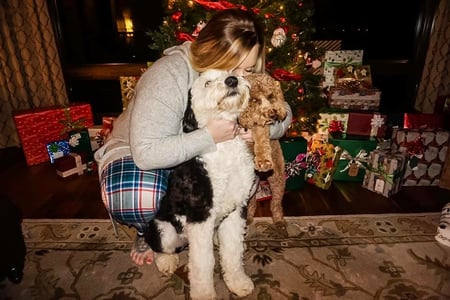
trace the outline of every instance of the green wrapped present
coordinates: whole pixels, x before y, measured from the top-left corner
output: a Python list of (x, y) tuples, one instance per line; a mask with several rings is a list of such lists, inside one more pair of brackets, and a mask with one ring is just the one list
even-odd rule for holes
[(365, 174), (367, 165), (368, 165), (369, 153), (377, 148), (377, 140), (372, 137), (366, 137), (345, 135), (341, 138), (330, 138), (328, 142), (343, 149), (337, 164), (336, 170), (333, 176), (333, 180), (340, 181), (345, 181), (362, 182)]
[(280, 139), (280, 142), (285, 162), (286, 186), (285, 190), (294, 190), (303, 188), (305, 180), (305, 161), (307, 149), (307, 141), (302, 137), (292, 137)]
[(72, 153), (76, 153), (85, 156), (87, 161), (89, 162), (93, 161), (93, 152), (91, 147), (91, 143), (88, 128), (83, 128), (85, 129), (77, 129), (69, 132), (68, 134), (68, 138), (70, 149)]

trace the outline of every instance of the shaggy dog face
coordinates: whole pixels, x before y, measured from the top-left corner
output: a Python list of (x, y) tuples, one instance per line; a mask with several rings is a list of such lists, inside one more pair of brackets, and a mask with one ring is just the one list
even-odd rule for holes
[(249, 98), (249, 84), (245, 79), (232, 76), (226, 72), (215, 70), (208, 70), (199, 77), (191, 88), (192, 100), (192, 110), (198, 123), (199, 128), (204, 127), (207, 123), (209, 119), (214, 119), (236, 120), (239, 114), (247, 107)]
[[(188, 263), (190, 287), (190, 295), (192, 299), (216, 299), (213, 279), (215, 262), (213, 240), (215, 232), (219, 241), (219, 254), (223, 278), (229, 290), (240, 297), (250, 294), (254, 287), (253, 282), (245, 273), (242, 262), (244, 247), (243, 243), (246, 224), (245, 209), (255, 177), (252, 156), (245, 142), (238, 136), (231, 140), (216, 144), (216, 150), (196, 157), (174, 168), (169, 177), (167, 193), (162, 199), (154, 220), (149, 222), (145, 235), (146, 240), (156, 254), (155, 261), (157, 267), (164, 274), (168, 275), (174, 273), (178, 264), (178, 257), (176, 253), (189, 243), (189, 259)], [(183, 121), (183, 130), (187, 133), (206, 125), (210, 119), (215, 118), (235, 121), (248, 104), (249, 94), (249, 83), (242, 78), (233, 76), (226, 72), (208, 71), (203, 73), (194, 83), (191, 89), (191, 97)]]
[(255, 73), (245, 77), (249, 82), (251, 86), (249, 104), (247, 108), (241, 115), (238, 122), (244, 127), (250, 129), (256, 126), (263, 126), (275, 123), (273, 122), (284, 120), (287, 113), (283, 94), (280, 85), (280, 83), (270, 76), (266, 74), (261, 74)]

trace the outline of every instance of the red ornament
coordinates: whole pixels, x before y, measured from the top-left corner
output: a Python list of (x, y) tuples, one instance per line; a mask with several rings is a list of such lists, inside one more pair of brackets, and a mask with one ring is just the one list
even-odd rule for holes
[(301, 87), (298, 89), (298, 93), (301, 95), (305, 94), (304, 93), (304, 89), (305, 88)]
[(176, 23), (179, 23), (181, 19), (182, 15), (182, 12), (180, 11), (176, 11), (178, 12), (173, 13), (171, 16), (172, 21)]
[(298, 6), (300, 9), (303, 5), (303, 3), (301, 0), (298, 4)]
[(275, 16), (273, 14), (267, 13), (265, 15), (264, 13), (264, 17), (267, 19), (272, 18)]
[(281, 23), (286, 23), (286, 18), (282, 17), (279, 18), (279, 19)]
[(275, 69), (272, 74), (272, 76), (276, 79), (280, 81), (298, 81), (302, 79), (302, 76), (299, 74), (293, 73), (283, 69)]
[(260, 13), (261, 9), (257, 8), (251, 8), (251, 9), (253, 12), (254, 13), (258, 15)]
[(184, 32), (177, 32), (176, 35), (177, 40), (181, 42), (188, 41), (193, 41), (195, 38), (189, 34)]

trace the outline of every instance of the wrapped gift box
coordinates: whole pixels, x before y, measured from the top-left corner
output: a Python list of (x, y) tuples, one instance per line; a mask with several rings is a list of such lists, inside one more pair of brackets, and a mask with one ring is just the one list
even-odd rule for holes
[(331, 185), (334, 174), (336, 170), (337, 163), (342, 152), (341, 148), (330, 143), (317, 140), (312, 140), (308, 147), (307, 160), (307, 164), (305, 172), (305, 177), (307, 182), (315, 185), (320, 188), (324, 189), (328, 189)]
[(307, 148), (307, 141), (302, 137), (295, 137), (291, 138), (284, 138), (280, 140), (281, 147), (282, 149), (285, 162), (286, 186), (286, 190), (293, 190), (300, 189), (304, 187), (305, 175), (305, 164)]
[(91, 127), (88, 128), (88, 131), (91, 143), (91, 147), (92, 151), (96, 150), (104, 144), (107, 138), (111, 132), (113, 128), (113, 122), (118, 118), (113, 116), (105, 117), (105, 115), (102, 119), (102, 125), (95, 125)]
[[(314, 40), (316, 41), (312, 41), (316, 49), (322, 49), (326, 51), (332, 51), (341, 50), (342, 41), (340, 40)], [(324, 63), (323, 62), (325, 58), (324, 55), (316, 60), (320, 61), (320, 65), (316, 67), (314, 64), (314, 61), (311, 61), (312, 69), (313, 67), (312, 73), (316, 75), (323, 75), (324, 72), (323, 67)]]
[(319, 113), (320, 118), (317, 125), (317, 133), (322, 134), (326, 134), (341, 133), (341, 134), (346, 132), (349, 114), (347, 113)]
[(340, 181), (348, 181), (361, 182), (363, 181), (367, 166), (370, 152), (376, 149), (377, 145), (377, 140), (370, 137), (365, 137), (345, 136), (342, 138), (330, 138), (329, 142), (335, 146), (342, 148), (342, 152), (337, 163), (336, 170), (333, 177), (333, 180)]
[(369, 158), (369, 163), (363, 180), (362, 187), (386, 197), (389, 197), (398, 192), (402, 185), (402, 180), (405, 169), (407, 158), (405, 154), (397, 152), (393, 153), (389, 151), (378, 150), (370, 151)]
[(19, 111), (14, 113), (14, 119), (20, 139), (22, 148), (24, 152), (26, 160), (28, 166), (35, 165), (44, 162), (49, 161), (49, 157), (46, 146), (48, 143), (66, 138), (65, 127), (64, 122), (69, 114), (73, 122), (77, 122), (86, 127), (93, 126), (93, 118), (90, 104), (80, 103), (74, 103), (66, 107), (53, 107)]
[(347, 134), (352, 135), (356, 135), (376, 137), (384, 137), (386, 129), (386, 115), (377, 113), (362, 113), (350, 112), (349, 114), (348, 112)]
[(436, 113), (432, 114), (420, 113), (405, 113), (403, 120), (403, 128), (410, 129), (443, 129), (445, 124), (444, 119), (444, 115)]
[(409, 159), (404, 176), (403, 185), (408, 186), (412, 186), (419, 185), (423, 186), (434, 185), (439, 185), (441, 176), (447, 156), (450, 132), (445, 130), (419, 129), (398, 129), (394, 131), (391, 147), (392, 151), (398, 151), (407, 154)]
[(329, 98), (328, 100), (330, 107), (351, 110), (378, 110), (380, 105), (381, 94), (380, 90), (375, 88), (365, 89), (351, 89), (339, 87), (334, 87), (330, 89)]
[(335, 86), (335, 79), (337, 70), (344, 70), (348, 73), (350, 73), (350, 68), (353, 71), (356, 66), (362, 66), (363, 54), (363, 50), (339, 50), (335, 51), (325, 51), (324, 74), (324, 78), (323, 87), (331, 87)]
[(54, 163), (56, 159), (60, 158), (69, 154), (70, 154), (70, 148), (69, 144), (67, 140), (62, 140), (58, 141), (55, 141), (47, 144), (46, 146), (50, 160), (51, 163)]
[(257, 201), (261, 201), (270, 200), (272, 197), (272, 195), (269, 182), (266, 180), (260, 180), (260, 181), (257, 188), (256, 195), (256, 197), (255, 195)]
[(74, 153), (70, 153), (69, 155), (56, 159), (55, 164), (57, 176), (58, 175), (65, 178), (74, 174), (83, 175), (84, 171), (87, 167), (84, 157), (78, 154)]
[(88, 129), (87, 128), (85, 129), (81, 129), (72, 131), (68, 133), (68, 139), (71, 152), (76, 153), (82, 155), (86, 158), (88, 162), (93, 161), (93, 152), (91, 146), (91, 142)]

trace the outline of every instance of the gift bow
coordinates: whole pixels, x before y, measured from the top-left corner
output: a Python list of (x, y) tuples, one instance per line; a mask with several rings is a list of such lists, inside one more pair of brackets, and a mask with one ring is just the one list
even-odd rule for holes
[(383, 177), (384, 181), (388, 183), (393, 184), (394, 176), (399, 172), (395, 172), (391, 174), (388, 174), (383, 164), (383, 163), (379, 163), (377, 168), (374, 168), (369, 166), (367, 167), (369, 171), (374, 173), (382, 177)]
[(369, 155), (366, 150), (362, 149), (361, 149), (355, 157), (351, 157), (353, 156), (346, 150), (343, 150), (342, 154), (341, 152), (340, 160), (349, 160), (349, 161), (346, 167), (342, 170), (339, 172), (344, 172), (349, 169), (352, 163), (356, 163), (357, 167), (360, 168), (365, 169), (367, 164), (369, 160)]
[(370, 136), (377, 136), (378, 133), (378, 129), (382, 127), (384, 123), (384, 118), (380, 116), (382, 115), (376, 114), (375, 113), (373, 117), (371, 120), (371, 129)]
[(306, 164), (306, 155), (305, 153), (302, 153), (298, 154), (294, 160), (294, 161), (286, 163), (285, 166), (285, 174), (286, 178), (296, 176), (300, 174), (302, 169), (306, 169), (307, 165)]

